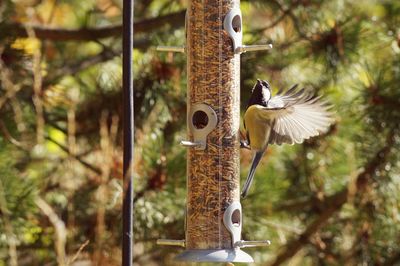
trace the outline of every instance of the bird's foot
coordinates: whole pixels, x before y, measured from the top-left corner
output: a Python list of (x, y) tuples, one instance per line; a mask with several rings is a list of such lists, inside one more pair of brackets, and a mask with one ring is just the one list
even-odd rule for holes
[(250, 146), (247, 141), (243, 140), (240, 140), (240, 148), (243, 148), (251, 150)]

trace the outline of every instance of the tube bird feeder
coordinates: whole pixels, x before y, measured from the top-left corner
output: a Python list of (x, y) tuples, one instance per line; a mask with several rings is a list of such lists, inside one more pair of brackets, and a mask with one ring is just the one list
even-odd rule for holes
[[(232, 40), (223, 27), (223, 19), (232, 8), (238, 8), (239, 1), (206, 1), (192, 0), (187, 15), (187, 57), (188, 89), (187, 93), (188, 121), (188, 132), (189, 140), (198, 145), (188, 148), (187, 185), (186, 247), (187, 251), (181, 254), (177, 259), (202, 260), (220, 260), (225, 261), (224, 256), (238, 256), (245, 262), (252, 261), (251, 257), (238, 250), (237, 254), (229, 254), (232, 248), (234, 236), (241, 226), (240, 187), (239, 181), (240, 167), (240, 146), (239, 137), (240, 115), (240, 56), (232, 51)], [(229, 232), (223, 220), (225, 211), (234, 203), (235, 208), (231, 210), (231, 217), (225, 220), (233, 230)], [(236, 30), (241, 31), (240, 21), (236, 21)], [(240, 232), (238, 236), (240, 241)]]
[(239, 0), (191, 0), (186, 15), (186, 47), (160, 47), (159, 51), (182, 52), (187, 53), (187, 109), (188, 139), (180, 143), (188, 148), (187, 165), (187, 200), (185, 230), (185, 240), (159, 240), (157, 244), (181, 246), (185, 247), (185, 251), (177, 256), (176, 260), (191, 261), (237, 262), (253, 262), (252, 257), (240, 249), (244, 247), (269, 245), (269, 241), (245, 241), (241, 240), (242, 220), (242, 210), (240, 202), (240, 137), (239, 133), (240, 121), (240, 54), (247, 51), (264, 50), (269, 49), (271, 45), (260, 45), (250, 46), (242, 45), (242, 17)]

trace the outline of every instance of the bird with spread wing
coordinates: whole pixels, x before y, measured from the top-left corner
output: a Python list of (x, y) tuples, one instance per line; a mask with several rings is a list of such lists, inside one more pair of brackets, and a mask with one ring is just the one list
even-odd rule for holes
[(241, 142), (242, 146), (248, 147), (255, 152), (253, 157), (252, 164), (241, 194), (243, 198), (247, 195), (250, 187), (252, 183), (255, 171), (269, 144), (276, 144), (289, 143), (287, 144), (301, 143), (306, 139), (320, 134), (326, 132), (333, 120), (333, 114), (330, 110), (331, 106), (326, 101), (322, 101), (320, 96), (316, 96), (312, 93), (303, 89), (297, 90), (297, 84), (286, 91), (280, 90), (275, 96), (271, 97), (271, 88), (268, 82), (263, 80), (258, 79), (256, 84), (253, 89), (244, 117), (244, 125), (246, 132), (247, 142)]

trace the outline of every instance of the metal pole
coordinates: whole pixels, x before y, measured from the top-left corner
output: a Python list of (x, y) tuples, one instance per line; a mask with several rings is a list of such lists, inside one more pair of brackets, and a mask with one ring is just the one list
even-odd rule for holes
[(123, 170), (124, 178), (123, 185), (124, 189), (123, 202), (123, 221), (122, 254), (122, 266), (132, 266), (133, 252), (133, 167), (132, 167), (134, 147), (134, 105), (133, 82), (132, 51), (133, 53), (133, 16), (134, 0), (124, 0), (123, 3), (123, 95), (124, 115), (123, 123), (124, 121), (123, 162)]

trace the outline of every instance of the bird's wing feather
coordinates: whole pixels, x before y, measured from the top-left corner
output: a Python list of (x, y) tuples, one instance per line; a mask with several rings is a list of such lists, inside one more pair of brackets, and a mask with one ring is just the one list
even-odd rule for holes
[[(317, 97), (303, 89), (296, 91), (296, 87), (294, 86), (286, 92), (281, 92), (272, 98), (266, 107), (260, 112), (260, 116), (265, 119), (273, 120), (274, 121), (270, 136), (269, 143), (278, 144), (287, 143), (291, 144), (296, 143), (300, 143), (309, 138), (320, 134), (326, 131), (333, 120), (331, 111), (329, 111), (330, 107), (325, 101), (319, 101), (321, 97)], [(281, 108), (275, 108), (278, 104), (283, 105)]]

